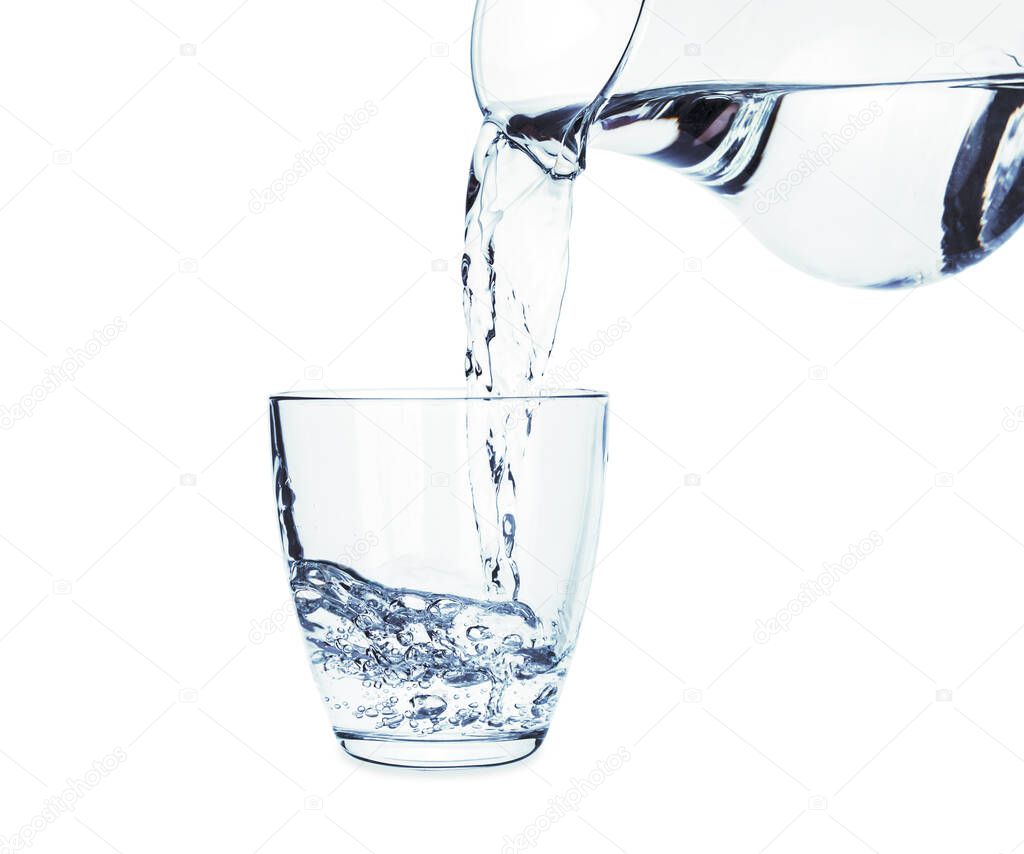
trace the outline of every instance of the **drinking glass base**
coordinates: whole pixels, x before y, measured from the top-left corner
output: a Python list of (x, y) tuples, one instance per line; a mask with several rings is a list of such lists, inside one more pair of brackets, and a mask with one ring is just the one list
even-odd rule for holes
[(381, 765), (426, 769), (463, 768), (503, 765), (524, 759), (536, 751), (543, 742), (544, 732), (490, 739), (467, 739), (442, 741), (377, 738), (335, 731), (343, 750), (354, 758)]

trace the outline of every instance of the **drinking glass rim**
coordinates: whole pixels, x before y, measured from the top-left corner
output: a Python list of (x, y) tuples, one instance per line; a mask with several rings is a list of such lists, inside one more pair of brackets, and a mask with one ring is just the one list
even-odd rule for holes
[(535, 394), (522, 394), (504, 395), (491, 393), (475, 394), (459, 388), (387, 388), (383, 389), (352, 389), (298, 390), (269, 395), (270, 402), (308, 401), (339, 402), (408, 402), (513, 401), (582, 400), (606, 400), (610, 397), (607, 392), (585, 389), (554, 389), (542, 390)]

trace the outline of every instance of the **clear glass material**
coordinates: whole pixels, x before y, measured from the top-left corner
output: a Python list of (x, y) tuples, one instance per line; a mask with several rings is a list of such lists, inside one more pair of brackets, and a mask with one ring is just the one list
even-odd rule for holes
[[(542, 743), (561, 691), (585, 606), (596, 553), (606, 458), (607, 396), (593, 391), (561, 391), (530, 397), (474, 397), (456, 392), (400, 392), (286, 394), (271, 398), (270, 409), (278, 514), (291, 585), (317, 687), (338, 739), (349, 755), (379, 763), (427, 768), (501, 764), (526, 757)], [(493, 525), (489, 512), (475, 513), (469, 469), (486, 460), (487, 447), (470, 447), (467, 423), (523, 412), (530, 420), (528, 447), (516, 475), (515, 555), (520, 582), (515, 589), (495, 587), (481, 560), (482, 526)], [(484, 507), (495, 502), (494, 493), (476, 497)]]
[(712, 3), (689, 0), (643, 0), (634, 4), (613, 0), (478, 0), (475, 11), (472, 54), (475, 89), (482, 110), (495, 113), (548, 99), (548, 107), (597, 103), (613, 95), (697, 83), (745, 83), (825, 85), (904, 82), (932, 78), (966, 78), (1020, 72), (1024, 56), (1024, 9), (1018, 4), (995, 4), (982, 8), (952, 0), (869, 0), (823, 3), (818, 0), (758, 0)]
[(686, 0), (516, 0), (477, 0), (472, 55), (475, 90), (483, 115), (554, 176), (571, 177), (586, 164), (587, 147), (638, 155), (673, 168), (715, 193), (768, 248), (798, 269), (829, 281), (858, 286), (916, 285), (956, 273), (984, 259), (1007, 240), (1024, 221), (1024, 6), (1006, 3), (983, 8), (949, 0), (866, 0), (823, 4), (817, 0), (755, 0), (715, 3)]

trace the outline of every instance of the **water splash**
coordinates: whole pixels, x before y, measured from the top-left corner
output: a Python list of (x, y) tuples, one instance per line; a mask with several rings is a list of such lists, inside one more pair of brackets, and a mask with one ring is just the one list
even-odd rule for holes
[(349, 568), (325, 561), (296, 561), (291, 563), (291, 585), (302, 629), (314, 651), (311, 658), (314, 674), (331, 714), (337, 733), (383, 730), (390, 737), (486, 737), (492, 732), (533, 734), (546, 731), (572, 650), (557, 621), (546, 627), (526, 604), (512, 601), (493, 602), (402, 588), (391, 588), (368, 581)]

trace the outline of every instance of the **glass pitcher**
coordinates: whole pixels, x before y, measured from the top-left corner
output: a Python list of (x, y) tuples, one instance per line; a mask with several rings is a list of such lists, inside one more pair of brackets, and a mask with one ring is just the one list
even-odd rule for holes
[(657, 159), (717, 193), (766, 246), (798, 269), (838, 283), (865, 286), (917, 285), (965, 269), (990, 254), (1016, 231), (1024, 216), (1024, 7), (1011, 3), (991, 8), (933, 0), (869, 0), (823, 3), (818, 0), (736, 0), (725, 3), (698, 3), (685, 0), (478, 0), (474, 22), (472, 57), (474, 86), (483, 115), (552, 175), (572, 178), (585, 164), (588, 146)]

